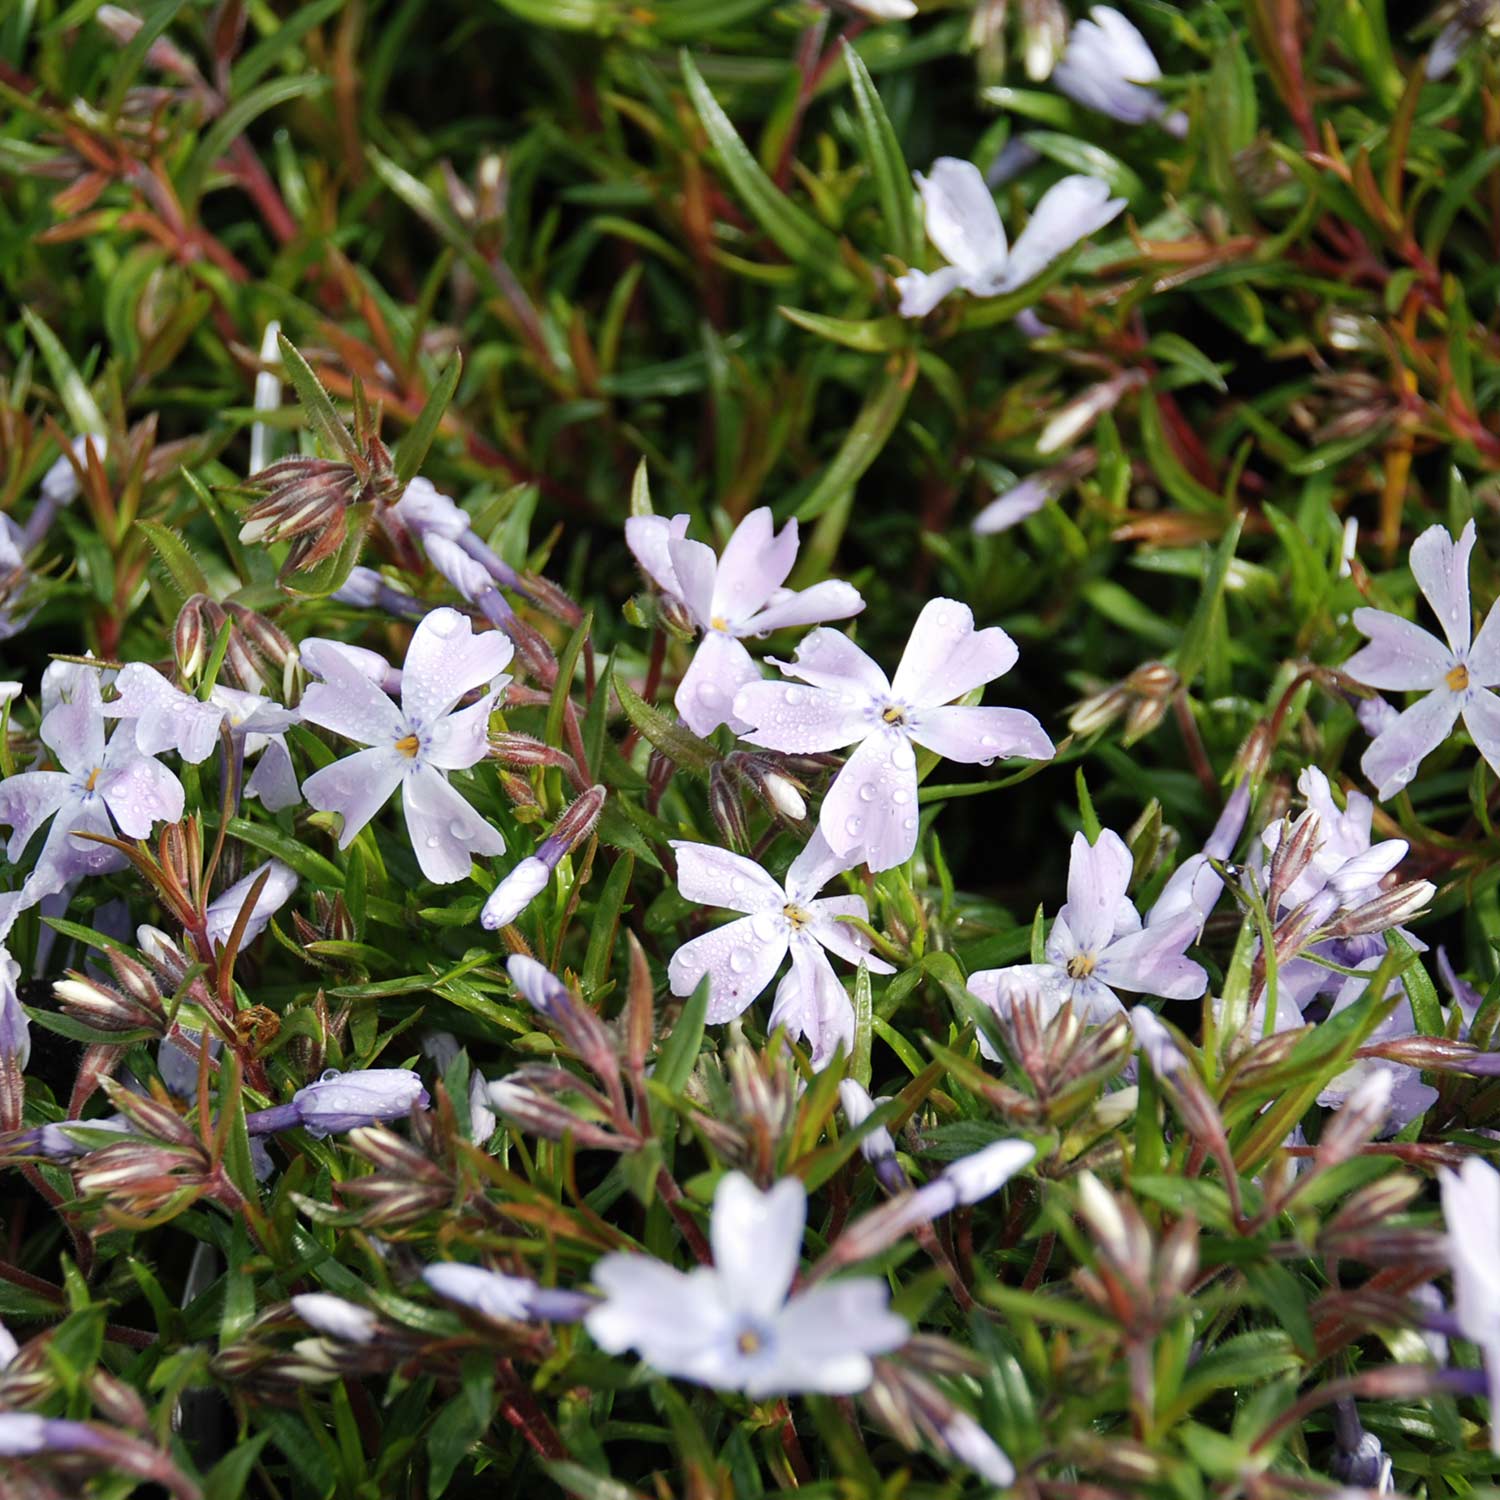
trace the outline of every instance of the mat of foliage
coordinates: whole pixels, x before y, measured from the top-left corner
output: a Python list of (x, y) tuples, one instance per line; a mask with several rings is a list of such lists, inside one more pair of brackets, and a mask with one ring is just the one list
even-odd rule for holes
[(1500, 616), (1500, 422), (1500, 9), (1484, 0), (1120, 0), (1123, 13), (1029, 0), (15, 0), (0, 8), (0, 823), (0, 1496), (573, 1497), (1313, 1496), (1359, 1489), (1470, 1496), (1500, 1474), (1486, 1358), (1500, 1371), (1500, 983)]

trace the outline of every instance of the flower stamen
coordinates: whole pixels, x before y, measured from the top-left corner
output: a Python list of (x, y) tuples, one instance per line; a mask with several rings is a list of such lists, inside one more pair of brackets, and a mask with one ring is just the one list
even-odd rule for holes
[(396, 742), (395, 747), (401, 754), (411, 759), (415, 759), (420, 747), (419, 737), (415, 733), (411, 733)]
[(1454, 692), (1464, 691), (1469, 686), (1470, 676), (1467, 666), (1463, 663), (1458, 663), (1446, 674), (1445, 681), (1447, 686)]
[(1092, 954), (1079, 953), (1072, 956), (1066, 964), (1066, 972), (1071, 979), (1078, 980), (1090, 977), (1094, 971), (1097, 963), (1097, 957)]

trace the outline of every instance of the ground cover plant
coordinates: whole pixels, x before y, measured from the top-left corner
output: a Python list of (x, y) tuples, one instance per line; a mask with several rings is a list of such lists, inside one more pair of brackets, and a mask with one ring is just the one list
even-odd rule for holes
[(1500, 574), (1500, 335), (1500, 6), (1363, 0), (1122, 0), (1119, 10), (1039, 0), (137, 0), (19, 0), (0, 11), (0, 829), (0, 1496), (675, 1497), (1476, 1495), (1500, 1472), (1500, 1177), (1492, 1163), (1500, 1118)]

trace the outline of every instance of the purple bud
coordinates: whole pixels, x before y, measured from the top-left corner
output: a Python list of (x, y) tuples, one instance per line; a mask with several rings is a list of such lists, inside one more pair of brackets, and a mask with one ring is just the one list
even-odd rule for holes
[(316, 1082), (297, 1091), (292, 1100), (301, 1126), (316, 1137), (340, 1133), (377, 1121), (403, 1117), (413, 1106), (426, 1107), (430, 1099), (417, 1074), (411, 1070), (382, 1068), (341, 1073), (330, 1069)]

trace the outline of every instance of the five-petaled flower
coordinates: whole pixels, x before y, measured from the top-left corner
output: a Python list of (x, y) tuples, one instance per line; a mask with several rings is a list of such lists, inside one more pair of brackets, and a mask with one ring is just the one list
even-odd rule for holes
[(868, 918), (866, 901), (856, 894), (813, 899), (834, 875), (850, 867), (848, 860), (835, 854), (817, 831), (779, 884), (751, 859), (708, 845), (676, 840), (679, 891), (686, 900), (742, 912), (747, 915), (689, 941), (675, 952), (668, 967), (671, 987), (677, 995), (690, 995), (706, 974), (711, 982), (707, 1019), (714, 1024), (737, 1017), (764, 990), (790, 950), (793, 966), (778, 987), (769, 1027), (785, 1025), (791, 1035), (808, 1037), (814, 1067), (823, 1067), (841, 1043), (846, 1053), (853, 1049), (854, 1013), (825, 953), (832, 952), (853, 964), (863, 961), (872, 972), (893, 973), (892, 966), (871, 953), (867, 935), (840, 917)]
[(961, 288), (974, 297), (989, 298), (1020, 287), (1031, 281), (1077, 243), (1113, 220), (1125, 206), (1125, 199), (1112, 198), (1106, 182), (1080, 174), (1063, 178), (1043, 195), (1014, 246), (1010, 246), (993, 197), (977, 165), (957, 158), (943, 157), (934, 162), (929, 175), (914, 174), (923, 199), (927, 235), (950, 264), (931, 274), (912, 269), (895, 282), (901, 297), (899, 311), (905, 317), (923, 317), (952, 292)]
[(122, 868), (124, 858), (110, 846), (74, 836), (83, 833), (144, 839), (157, 820), (177, 821), (184, 811), (184, 791), (176, 776), (152, 756), (139, 750), (134, 723), (123, 721), (107, 742), (97, 671), (85, 667), (69, 680), (66, 694), (43, 716), (39, 737), (53, 752), (62, 769), (25, 772), (0, 781), (0, 821), (13, 827), (6, 856), (15, 863), (39, 827), (50, 817), (52, 826), (16, 905), (24, 909), (80, 876)]
[(709, 546), (686, 538), (688, 515), (631, 517), (626, 523), (626, 540), (645, 574), (705, 633), (673, 699), (683, 720), (696, 734), (706, 734), (725, 722), (738, 732), (745, 727), (732, 712), (736, 693), (745, 684), (759, 680), (760, 672), (741, 640), (787, 627), (809, 625), (851, 617), (863, 610), (864, 600), (849, 583), (830, 579), (798, 592), (782, 587), (797, 557), (798, 524), (792, 519), (776, 534), (770, 508), (760, 507), (745, 516), (717, 558)]
[[(1039, 1002), (1047, 1015), (1069, 1001), (1080, 1020), (1099, 1024), (1124, 1010), (1115, 990), (1143, 993), (1168, 999), (1191, 999), (1202, 995), (1208, 982), (1205, 969), (1185, 957), (1185, 949), (1197, 939), (1205, 914), (1189, 902), (1155, 920), (1152, 912), (1144, 922), (1127, 892), (1133, 868), (1132, 852), (1116, 833), (1105, 829), (1092, 845), (1083, 833), (1075, 834), (1071, 850), (1067, 900), (1054, 922), (1045, 946), (1045, 962), (977, 972), (969, 976), (969, 989), (997, 1011), (1003, 1011), (1018, 998), (1027, 997)], [(990, 1052), (981, 1036), (982, 1051)]]
[(1187, 133), (1188, 119), (1180, 110), (1169, 114), (1163, 97), (1150, 86), (1162, 77), (1160, 65), (1143, 35), (1123, 14), (1109, 6), (1094, 6), (1087, 19), (1077, 21), (1071, 30), (1064, 54), (1053, 72), (1053, 81), (1062, 93), (1080, 105), (1132, 125), (1159, 119), (1166, 130), (1180, 137)]
[(906, 1321), (889, 1309), (885, 1281), (874, 1277), (851, 1277), (792, 1293), (806, 1221), (806, 1190), (797, 1178), (786, 1178), (764, 1193), (740, 1173), (723, 1176), (715, 1195), (710, 1227), (714, 1264), (686, 1274), (653, 1258), (630, 1253), (611, 1253), (598, 1262), (591, 1277), (605, 1297), (584, 1319), (591, 1337), (610, 1354), (632, 1349), (660, 1372), (711, 1387), (743, 1391), (752, 1397), (809, 1392), (850, 1395), (868, 1387), (873, 1375), (872, 1357), (900, 1347), (911, 1335)]
[(918, 827), (915, 743), (953, 761), (987, 764), (1004, 755), (1047, 760), (1055, 749), (1033, 714), (1010, 708), (954, 705), (953, 700), (1006, 673), (1019, 656), (1013, 640), (997, 626), (975, 631), (971, 610), (955, 600), (939, 597), (922, 608), (893, 680), (845, 634), (825, 628), (813, 631), (801, 643), (792, 662), (776, 664), (800, 683), (755, 682), (739, 690), (734, 715), (752, 726), (742, 737), (766, 748), (795, 753), (822, 752), (857, 746), (825, 795), (819, 824), (830, 848), (851, 863), (861, 858), (876, 872), (904, 863), (915, 851)]
[(1492, 609), (1477, 634), (1473, 636), (1468, 569), (1475, 538), (1475, 523), (1469, 521), (1456, 544), (1441, 524), (1426, 529), (1411, 546), (1410, 565), (1421, 592), (1433, 609), (1446, 639), (1441, 640), (1409, 620), (1374, 608), (1355, 609), (1352, 623), (1371, 640), (1346, 663), (1344, 670), (1354, 681), (1383, 690), (1422, 692), (1426, 695), (1389, 722), (1367, 748), (1360, 763), (1382, 801), (1395, 795), (1412, 780), (1422, 760), (1447, 738), (1460, 716), (1483, 757), (1500, 776), (1500, 697), (1492, 690), (1500, 686), (1500, 610)]
[[(344, 849), (400, 787), (408, 833), (424, 876), (438, 883), (452, 883), (470, 873), (473, 852), (492, 857), (505, 851), (504, 839), (450, 785), (446, 772), (472, 767), (487, 754), (487, 720), (505, 681), (501, 674), (513, 655), (511, 642), (497, 631), (473, 636), (469, 620), (453, 608), (429, 611), (413, 634), (402, 669), (400, 708), (341, 652), (315, 640), (302, 643), (302, 661), (323, 680), (308, 687), (301, 704), (303, 719), (370, 747), (320, 770), (304, 782), (305, 799), (316, 809), (340, 812), (344, 821), (339, 843)], [(461, 697), (480, 686), (487, 689), (470, 707), (453, 712)]]

